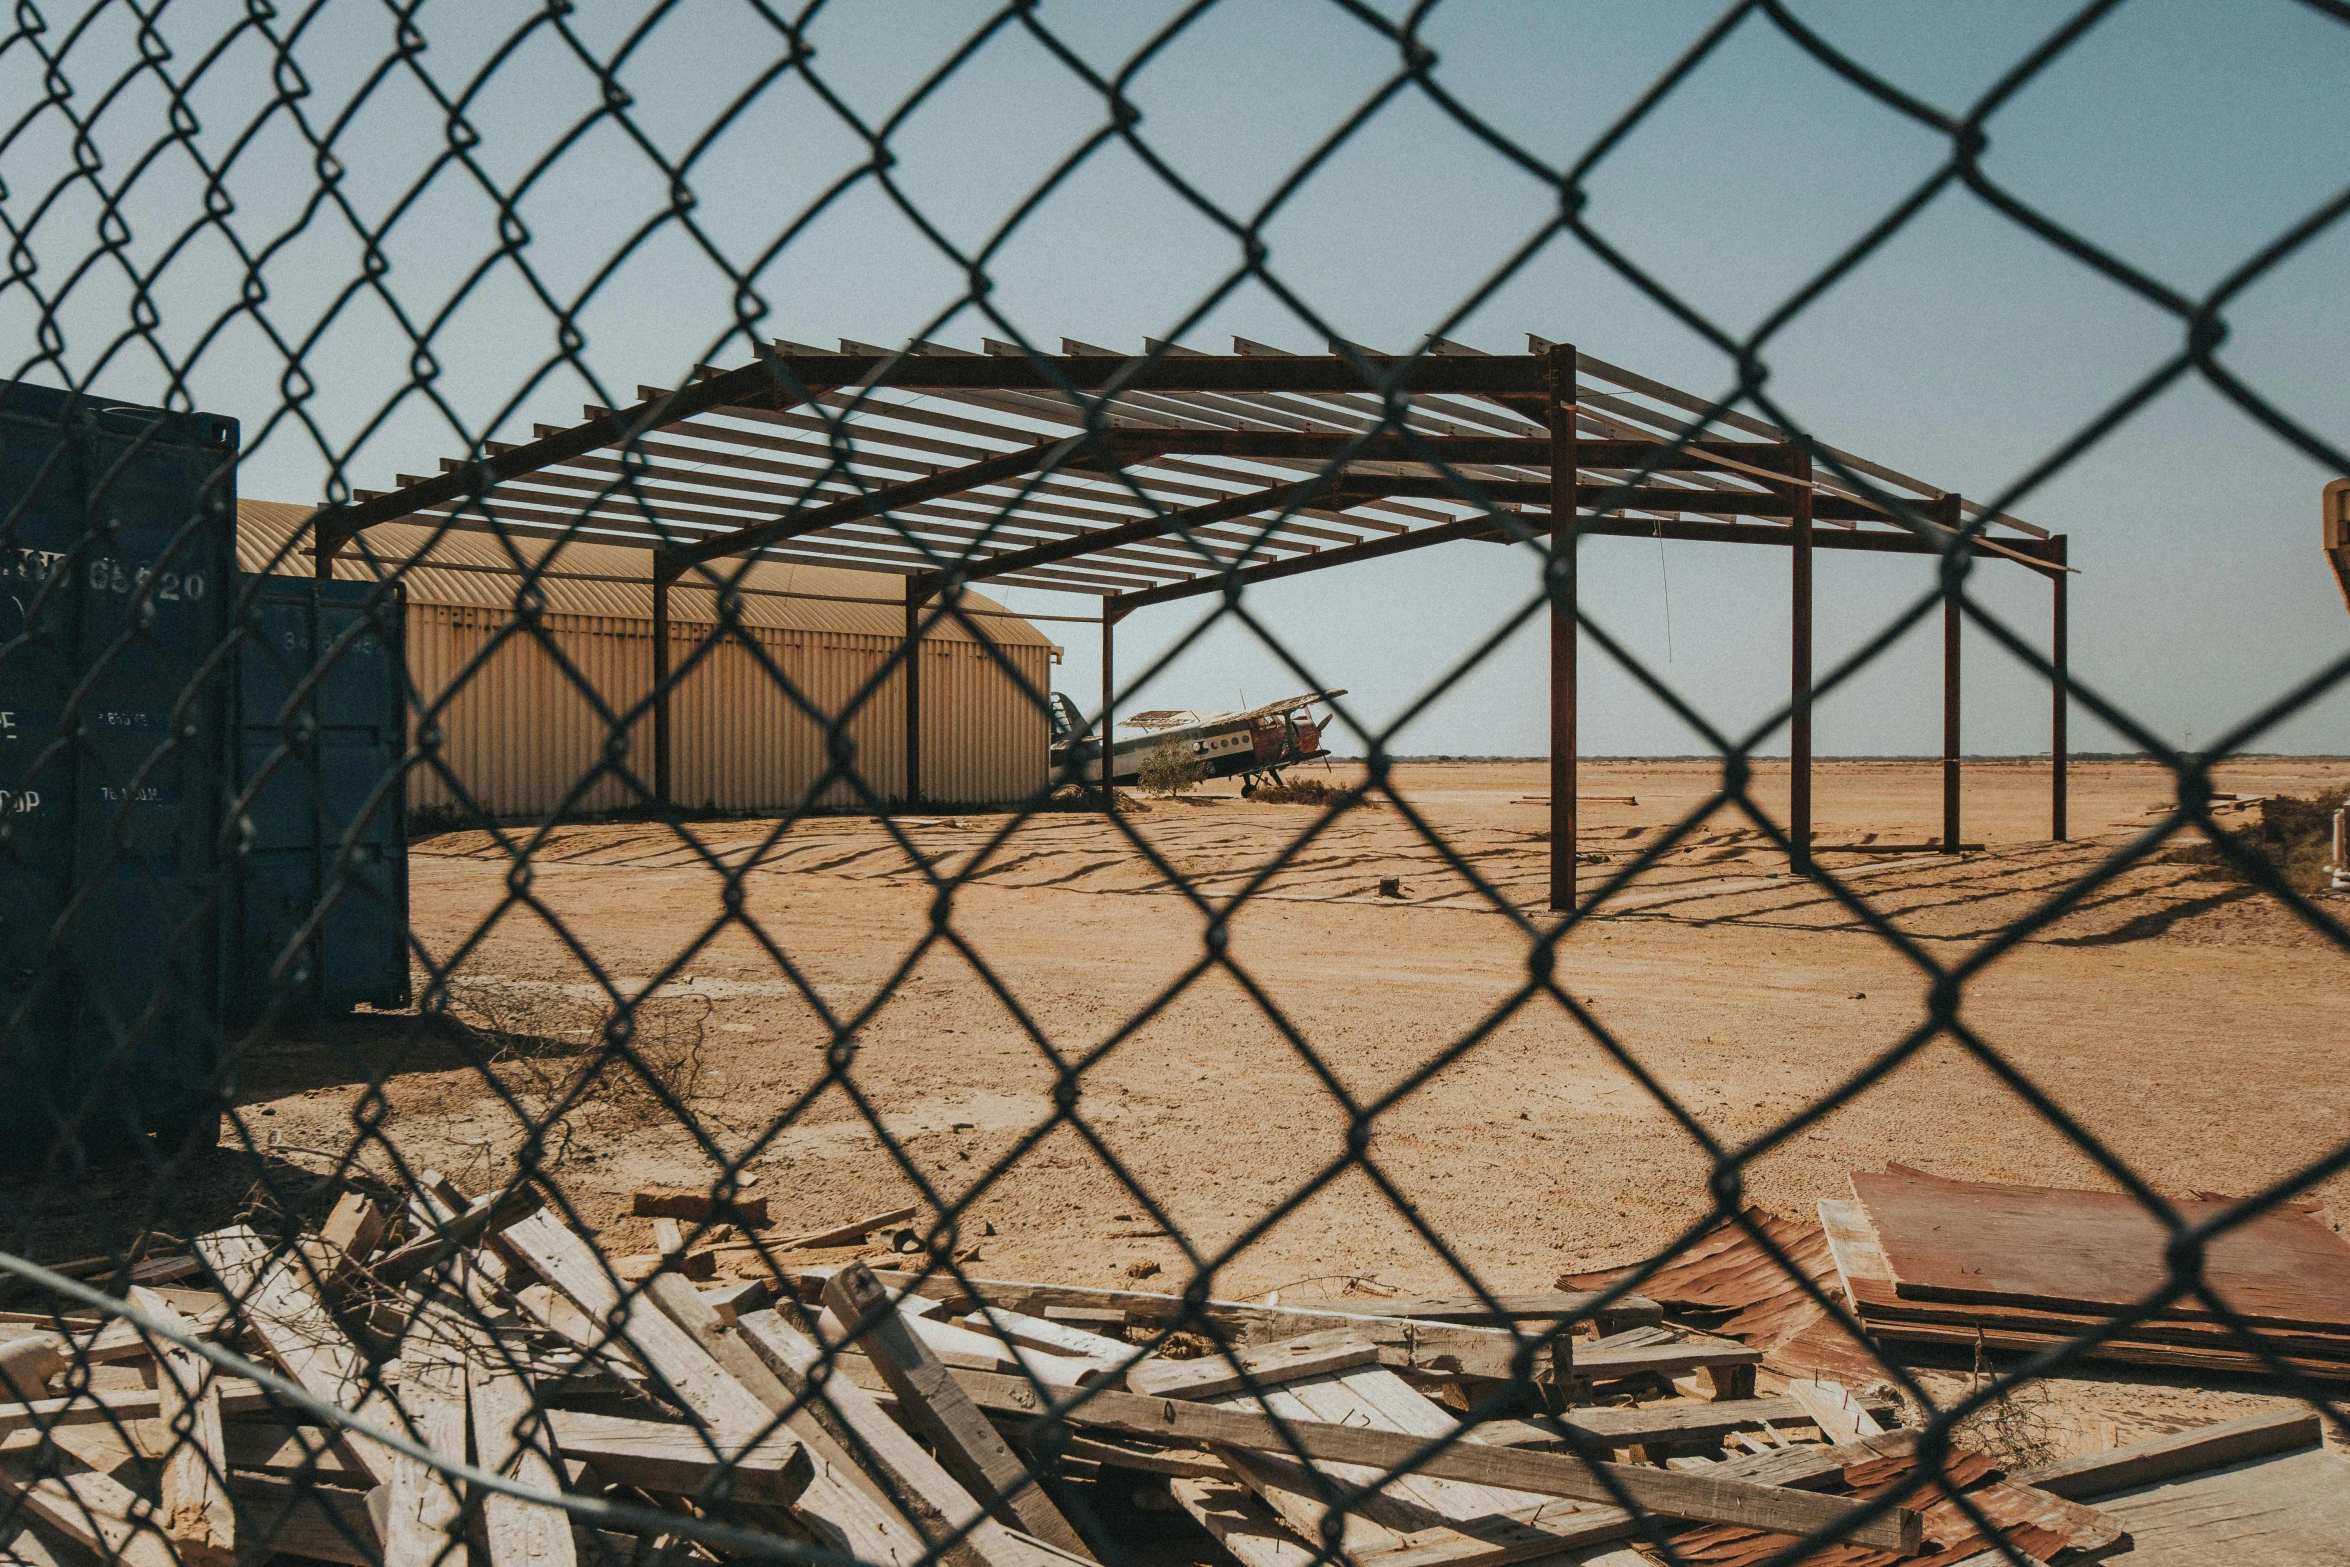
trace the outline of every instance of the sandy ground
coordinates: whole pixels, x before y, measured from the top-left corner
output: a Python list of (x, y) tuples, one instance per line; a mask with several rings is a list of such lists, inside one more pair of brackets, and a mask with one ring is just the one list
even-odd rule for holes
[[(481, 833), (420, 842), (411, 863), (417, 936), (459, 967), (458, 1011), (489, 1030), (471, 1043), (420, 1035), (412, 1019), (354, 1018), (327, 1041), (290, 1036), (257, 1046), (246, 1063), (246, 1127), (303, 1149), (347, 1147), (370, 1071), (390, 1069), (375, 1167), (398, 1156), (486, 1185), (522, 1142), (521, 1115), (591, 1067), (607, 991), (652, 993), (642, 1037), (690, 1114), (691, 1130), (616, 1066), (590, 1081), (556, 1138), (556, 1172), (580, 1212), (623, 1252), (650, 1245), (624, 1198), (643, 1181), (708, 1182), (720, 1156), (743, 1157), (786, 1228), (816, 1228), (893, 1204), (967, 1200), (961, 1235), (980, 1274), (1108, 1283), (1151, 1261), (1177, 1290), (1195, 1266), (1165, 1228), (1187, 1234), (1224, 1296), (1457, 1293), (1469, 1271), (1497, 1290), (1546, 1288), (1560, 1271), (1646, 1257), (1709, 1211), (1709, 1177), (1734, 1167), (1749, 1201), (1794, 1214), (1890, 1159), (1956, 1178), (2110, 1186), (2082, 1139), (2094, 1139), (2162, 1191), (2248, 1193), (2339, 1146), (2350, 1123), (2350, 957), (2227, 874), (2155, 855), (2065, 906), (2059, 899), (2158, 817), (2166, 775), (2143, 763), (2077, 764), (2070, 844), (2048, 844), (2046, 766), (1970, 764), (1965, 855), (1822, 853), (1837, 886), (1795, 879), (1742, 814), (1708, 807), (1720, 770), (1703, 762), (1586, 763), (1585, 886), (1622, 873), (1666, 832), (1687, 831), (1558, 944), (1556, 978), (1580, 1013), (1529, 981), (1547, 852), (1541, 764), (1408, 764), (1391, 801), (1324, 823), (1315, 809), (1204, 797), (1130, 816), (926, 817), (899, 823), (919, 858), (871, 820), (702, 823), (690, 843), (657, 826), (559, 829), (518, 878), (509, 852)], [(1843, 762), (1819, 769), (1819, 842), (1921, 844), (1939, 831), (1940, 771), (1926, 764)], [(2258, 1403), (2252, 1383), (2178, 1403), (2145, 1378), (2123, 1373), (2074, 1391), (2121, 1427)], [(2350, 763), (2281, 761), (2231, 766), (2222, 788), (2309, 795), (2343, 780)], [(1964, 969), (1963, 1041), (1925, 1028), (1937, 975)], [(1882, 1067), (1849, 1101), (1775, 1140), (1769, 1134)], [(1766, 767), (1753, 792), (1764, 812), (1784, 810), (1785, 770)], [(467, 1052), (497, 1051), (501, 1098)], [(857, 1041), (827, 1076), (836, 1022)], [(1349, 1125), (1367, 1129), (1365, 1160), (1347, 1164)], [(2347, 1216), (2338, 1181), (2315, 1191)], [(963, 874), (948, 904), (933, 878)]]

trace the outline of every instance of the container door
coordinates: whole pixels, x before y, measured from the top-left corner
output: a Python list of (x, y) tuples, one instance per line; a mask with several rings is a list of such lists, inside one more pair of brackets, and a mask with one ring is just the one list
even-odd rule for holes
[(246, 635), (238, 665), (239, 785), (237, 922), (228, 962), (232, 1026), (246, 1028), (273, 1010), (344, 1012), (359, 1004), (399, 1007), (407, 1002), (405, 819), (399, 769), (403, 748), (403, 598), (400, 586), (276, 577), (246, 578)]
[(219, 801), (231, 770), (224, 755), (226, 682), (213, 658), (227, 638), (226, 595), (233, 574), (235, 422), (117, 405), (17, 385), (0, 387), (0, 548), (12, 557), (17, 598), (4, 612), (25, 638), (0, 650), (0, 684), (17, 706), (5, 788), (21, 809), (11, 815), (9, 958), (11, 1061), (33, 1093), (0, 1113), (38, 1136), (79, 1117), (88, 1142), (139, 1130), (179, 1131), (212, 1114), (220, 1026), (217, 923)]

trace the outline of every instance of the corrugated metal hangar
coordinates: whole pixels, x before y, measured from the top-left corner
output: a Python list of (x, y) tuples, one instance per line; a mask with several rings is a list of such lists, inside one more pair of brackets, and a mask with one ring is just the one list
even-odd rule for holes
[[(597, 704), (620, 711), (644, 702), (654, 683), (652, 590), (642, 549), (572, 541), (541, 576), (541, 636), (514, 634), (520, 558), (537, 566), (556, 545), (524, 536), (508, 547), (492, 535), (389, 523), (371, 528), (332, 562), (338, 580), (398, 577), (405, 584), (407, 663), (419, 712), (438, 712), (443, 772), (421, 764), (408, 774), (409, 809), (456, 808), (514, 819), (620, 810), (645, 801), (610, 769), (580, 788), (605, 759), (610, 729)], [(838, 715), (881, 673), (903, 640), (903, 599), (886, 597), (902, 579), (863, 571), (755, 561), (740, 580), (744, 632), (758, 652), (729, 637), (694, 659), (718, 621), (715, 591), (682, 580), (671, 589), (670, 667), (684, 672), (672, 698), (672, 797), (681, 806), (754, 813), (866, 804), (849, 781), (836, 779), (809, 798), (827, 766), (825, 725), (791, 700), (762, 658), (822, 715)], [(992, 655), (959, 620), (942, 618), (924, 630), (921, 723), (925, 800), (955, 804), (1000, 804), (1036, 794), (1046, 787), (1051, 724), (1045, 706), (1056, 647), (1029, 622), (978, 594), (966, 594), (967, 618), (995, 643)], [(858, 771), (878, 797), (905, 797), (902, 681), (885, 678), (849, 721)], [(310, 577), (309, 507), (240, 499), (237, 554), (244, 570)], [(650, 779), (651, 713), (631, 725), (629, 769)]]

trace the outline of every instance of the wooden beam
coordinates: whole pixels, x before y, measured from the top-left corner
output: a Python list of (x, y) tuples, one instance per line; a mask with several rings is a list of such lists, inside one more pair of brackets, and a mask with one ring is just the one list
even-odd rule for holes
[(1346, 1329), (1301, 1335), (1297, 1338), (1178, 1361), (1146, 1359), (1127, 1370), (1127, 1388), (1142, 1396), (1200, 1399), (1378, 1363), (1379, 1347)]
[[(574, 1411), (546, 1411), (556, 1446), (564, 1457), (589, 1463), (610, 1480), (668, 1494), (691, 1497), (714, 1493), (711, 1481), (722, 1469), (727, 1491), (734, 1499), (781, 1507), (796, 1502), (816, 1474), (809, 1449), (795, 1437), (778, 1431), (749, 1447), (736, 1449), (713, 1441), (696, 1427)], [(494, 1534), (491, 1557), (498, 1559)]]
[[(194, 1246), (283, 1371), (314, 1397), (386, 1429), (401, 1424), (377, 1377), (316, 1292), (298, 1253), (274, 1250), (249, 1226), (238, 1225), (197, 1237)], [(370, 1482), (385, 1480), (389, 1450), (362, 1441), (352, 1442), (352, 1458)]]
[(1020, 1555), (1007, 1538), (1010, 1533), (986, 1513), (975, 1498), (907, 1431), (888, 1416), (870, 1394), (837, 1369), (829, 1353), (785, 1323), (779, 1312), (769, 1310), (745, 1314), (739, 1325), (739, 1341), (758, 1358), (794, 1399), (803, 1403), (882, 1483), (896, 1505), (935, 1539), (958, 1533), (963, 1537), (942, 1552), (945, 1560), (963, 1567), (1013, 1567)]
[[(465, 1389), (478, 1467), (550, 1495), (564, 1490), (561, 1454), (547, 1425), (550, 1418), (527, 1375), (508, 1361), (502, 1345), (468, 1321), (463, 1323)], [(482, 1525), (491, 1567), (572, 1567), (578, 1557), (569, 1514), (496, 1491), (482, 1496)], [(787, 1504), (805, 1487), (809, 1467), (802, 1453), (797, 1471), (790, 1466), (799, 1444), (787, 1441), (779, 1464), (762, 1450), (760, 1457), (787, 1476), (770, 1483), (789, 1493), (771, 1498)], [(651, 1426), (652, 1431), (677, 1433), (697, 1443), (703, 1458), (698, 1470), (706, 1475), (712, 1445), (689, 1427)], [(608, 1466), (603, 1471), (622, 1482), (635, 1483), (642, 1477), (617, 1474)]]
[[(219, 1374), (213, 1365), (169, 1339), (154, 1339), (158, 1419), (169, 1433), (170, 1447), (162, 1465), (159, 1493), (164, 1532), (187, 1567), (225, 1567), (236, 1560), (236, 1522), (234, 1505), (224, 1488), (230, 1466), (223, 1432)], [(150, 1288), (134, 1286), (128, 1293), (129, 1304), (162, 1327), (195, 1337), (195, 1327)]]
[(1091, 1555), (1024, 1464), (1010, 1450), (945, 1367), (915, 1333), (869, 1269), (853, 1263), (837, 1272), (825, 1287), (826, 1305), (861, 1343), (897, 1395), (903, 1415), (937, 1450), (942, 1463), (985, 1506), (1007, 1508), (1017, 1526), (1060, 1549)]
[[(385, 1484), (369, 1498), (382, 1542), (384, 1567), (457, 1567), (466, 1556), (464, 1532), (458, 1522), (464, 1501), (455, 1480), (436, 1467), (395, 1449), (380, 1455)], [(459, 1458), (466, 1452), (468, 1419), (464, 1354), (443, 1334), (429, 1327), (410, 1333), (403, 1346), (404, 1374), (393, 1389), (413, 1440), (433, 1452)]]
[[(747, 1445), (775, 1423), (774, 1413), (650, 1298), (624, 1298), (603, 1263), (588, 1245), (543, 1210), (509, 1229), (506, 1238), (539, 1277), (567, 1297), (616, 1342), (628, 1346), (657, 1376), (673, 1397), (705, 1422), (716, 1437)], [(829, 1464), (818, 1470), (796, 1505), (797, 1514), (837, 1548), (873, 1561), (916, 1560), (925, 1549), (916, 1532)], [(825, 1449), (796, 1426), (793, 1431), (821, 1455)]]
[(2249, 1460), (2320, 1446), (2324, 1434), (2320, 1416), (2310, 1409), (2298, 1408), (2265, 1412), (2233, 1421), (2167, 1434), (2133, 1444), (2069, 1458), (2014, 1474), (2016, 1481), (2072, 1500), (2085, 1500)]
[(1182, 1401), (1087, 1390), (1066, 1406), (1046, 1406), (1026, 1380), (966, 1371), (955, 1376), (959, 1385), (983, 1395), (987, 1407), (1035, 1418), (1055, 1418), (1077, 1428), (1115, 1431), (1165, 1442), (1218, 1444), (1462, 1480), (1506, 1489), (1616, 1505), (1609, 1479), (1639, 1508), (1662, 1515), (1795, 1534), (1846, 1527), (1841, 1539), (1906, 1554), (1918, 1550), (1923, 1529), (1919, 1511), (1900, 1507), (1864, 1525), (1853, 1521), (1860, 1504), (1846, 1498), (1818, 1496), (1637, 1465), (1594, 1464), (1569, 1455), (1463, 1441), (1432, 1452), (1426, 1438), (1329, 1423), (1275, 1420), (1262, 1414)]
[[(2069, 572), (2059, 571), (2051, 574), (2052, 608), (2050, 661), (2054, 672), (2051, 687), (2051, 840), (2058, 843), (2068, 839), (2068, 728), (2070, 693), (2068, 641)], [(2056, 563), (2064, 566), (2068, 555), (2068, 535), (2056, 535), (2049, 541), (2054, 547)]]
[(178, 1561), (155, 1524), (151, 1505), (122, 1483), (62, 1453), (51, 1461), (59, 1472), (43, 1477), (29, 1461), (0, 1462), (0, 1494), (15, 1499), (11, 1512), (20, 1509), (92, 1553), (110, 1567), (178, 1567)]
[(1351, 1315), (1410, 1318), (1425, 1322), (1475, 1326), (1533, 1323), (1555, 1328), (1581, 1321), (1594, 1321), (1602, 1333), (1612, 1333), (1629, 1327), (1660, 1325), (1663, 1314), (1658, 1302), (1636, 1294), (1621, 1295), (1603, 1306), (1598, 1292), (1550, 1291), (1495, 1295), (1491, 1305), (1476, 1295), (1381, 1299), (1351, 1297), (1333, 1302), (1302, 1301), (1291, 1303), (1286, 1309), (1309, 1312), (1324, 1309)]

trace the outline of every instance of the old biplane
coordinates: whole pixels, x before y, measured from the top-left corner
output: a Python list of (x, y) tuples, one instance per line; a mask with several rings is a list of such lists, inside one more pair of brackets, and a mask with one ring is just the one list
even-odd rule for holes
[[(1210, 778), (1240, 777), (1244, 796), (1253, 795), (1263, 780), (1279, 787), (1283, 768), (1329, 755), (1322, 743), (1326, 721), (1314, 717), (1313, 704), (1346, 694), (1344, 688), (1306, 693), (1242, 711), (1150, 710), (1120, 721), (1116, 727), (1142, 732), (1115, 741), (1111, 752), (1111, 784), (1136, 785), (1144, 762), (1165, 749), (1177, 748), (1203, 761)], [(1068, 696), (1052, 694), (1053, 736), (1051, 759), (1055, 777), (1098, 783), (1101, 777), (1099, 741), (1088, 734), (1082, 713)]]

